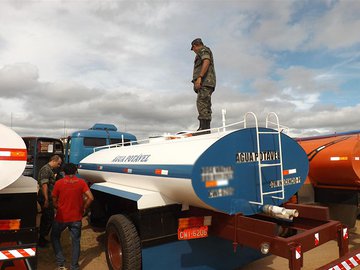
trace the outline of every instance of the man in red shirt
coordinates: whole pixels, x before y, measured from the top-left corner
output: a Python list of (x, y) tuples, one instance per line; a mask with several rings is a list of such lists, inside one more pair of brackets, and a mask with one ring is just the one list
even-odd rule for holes
[(61, 233), (68, 227), (72, 240), (72, 249), (71, 270), (80, 270), (78, 261), (80, 254), (80, 244), (82, 220), (83, 215), (94, 199), (94, 198), (88, 186), (83, 179), (76, 177), (77, 169), (76, 164), (69, 163), (64, 166), (63, 170), (66, 176), (56, 182), (52, 194), (54, 208), (57, 210), (52, 228), (51, 237), (53, 247), (56, 258), (56, 262), (59, 270), (66, 270), (65, 263), (65, 258), (64, 258), (60, 241)]

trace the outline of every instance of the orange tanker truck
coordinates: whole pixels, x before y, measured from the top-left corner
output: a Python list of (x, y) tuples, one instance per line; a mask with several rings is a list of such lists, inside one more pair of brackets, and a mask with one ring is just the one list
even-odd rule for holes
[(338, 133), (322, 136), (310, 137), (297, 139), (299, 143), (305, 151), (308, 157), (309, 163), (309, 170), (308, 179), (312, 184), (314, 197), (314, 201), (318, 203), (324, 204), (329, 207), (331, 218), (339, 220), (346, 224), (350, 227), (354, 227), (359, 210), (360, 200), (359, 196), (360, 186), (360, 130), (347, 132)]

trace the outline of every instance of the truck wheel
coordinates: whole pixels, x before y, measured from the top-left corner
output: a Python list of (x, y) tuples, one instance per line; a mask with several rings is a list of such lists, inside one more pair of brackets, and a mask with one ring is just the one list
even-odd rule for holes
[(111, 216), (107, 224), (106, 229), (106, 245), (105, 247), (107, 263), (110, 270), (141, 270), (141, 252), (140, 239), (136, 229), (134, 225), (128, 218), (123, 215), (118, 214)]

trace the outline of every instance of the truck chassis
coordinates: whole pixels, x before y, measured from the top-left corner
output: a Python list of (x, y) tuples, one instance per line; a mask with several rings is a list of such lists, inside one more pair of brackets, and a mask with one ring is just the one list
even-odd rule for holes
[[(245, 246), (262, 252), (282, 257), (289, 260), (289, 270), (300, 270), (303, 266), (303, 253), (333, 240), (337, 241), (339, 250), (339, 259), (319, 269), (319, 270), (330, 269), (338, 263), (358, 254), (360, 260), (360, 250), (356, 253), (349, 253), (349, 239), (348, 228), (340, 222), (329, 219), (329, 211), (327, 207), (286, 203), (284, 207), (298, 210), (300, 214), (292, 222), (271, 217), (264, 214), (257, 214), (252, 216), (236, 215), (230, 215), (201, 208), (191, 207), (183, 212), (180, 205), (172, 205), (140, 210), (136, 210), (136, 203), (116, 196), (94, 190), (95, 200), (101, 197), (101, 203), (97, 202), (98, 213), (102, 215), (103, 224), (107, 222), (106, 245), (106, 255), (109, 265), (114, 265), (113, 269), (129, 269), (120, 265), (125, 260), (126, 250), (132, 251), (128, 258), (134, 257), (141, 261), (141, 248), (177, 241), (178, 235), (178, 218), (212, 216), (212, 223), (209, 227), (209, 236), (215, 236), (229, 241), (229, 249), (233, 248), (234, 252), (241, 252), (236, 247)], [(131, 240), (122, 238), (122, 234), (117, 232), (124, 231), (132, 231)], [(126, 242), (136, 242), (135, 247), (128, 247)], [(92, 218), (96, 218), (95, 211)], [(143, 264), (143, 269), (147, 269)], [(195, 239), (190, 241), (199, 241)], [(118, 222), (120, 220), (125, 222)]]
[[(0, 215), (0, 219), (3, 223), (11, 223), (17, 220), (21, 225), (16, 228), (0, 228), (0, 270), (12, 269), (16, 269), (20, 270), (25, 269), (37, 269), (37, 239), (36, 216), (37, 212), (36, 199), (36, 192), (28, 192), (24, 193), (20, 192), (12, 193), (0, 193), (0, 202), (1, 208)], [(31, 181), (27, 179), (24, 181)]]

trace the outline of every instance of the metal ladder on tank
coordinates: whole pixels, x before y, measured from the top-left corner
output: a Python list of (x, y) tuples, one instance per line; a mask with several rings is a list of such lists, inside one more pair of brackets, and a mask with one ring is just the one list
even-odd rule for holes
[[(283, 169), (282, 154), (281, 133), (279, 121), (278, 116), (273, 112), (268, 113), (266, 120), (266, 128), (269, 128), (269, 124), (274, 124), (277, 131), (259, 131), (258, 121), (256, 115), (252, 112), (247, 112), (244, 117), (244, 127), (245, 129), (247, 124), (246, 120), (249, 115), (253, 116), (255, 122), (256, 136), (256, 140), (258, 159), (258, 171), (259, 177), (260, 197), (260, 201), (249, 201), (249, 203), (257, 205), (264, 205), (264, 196), (272, 195), (272, 198), (277, 199), (283, 200), (285, 198), (284, 183)], [(274, 135), (274, 134), (278, 136), (279, 154), (279, 162), (271, 164), (266, 164), (261, 162), (260, 153), (261, 152), (260, 145), (260, 135), (264, 136), (267, 135)], [(281, 183), (281, 188), (275, 191), (263, 192), (263, 184), (262, 169), (270, 167), (277, 167), (280, 169)], [(270, 121), (270, 116), (274, 116), (276, 121), (275, 123)]]

